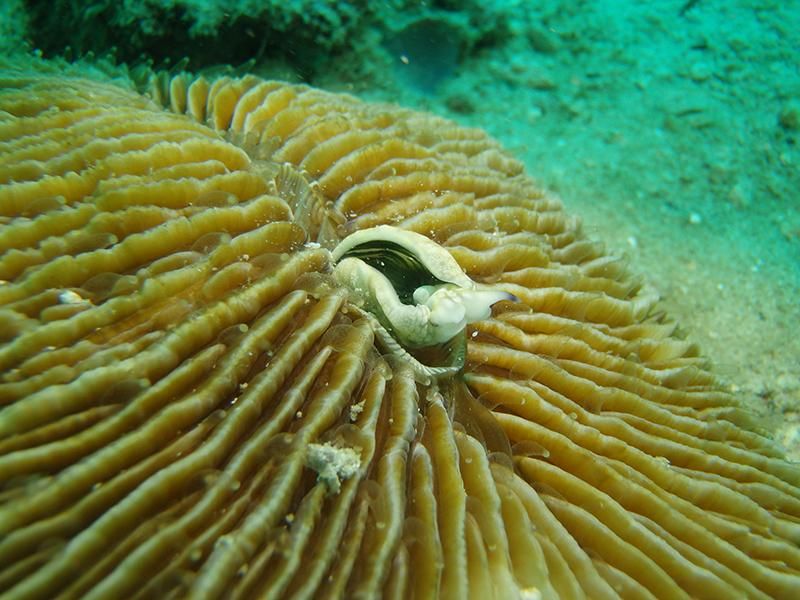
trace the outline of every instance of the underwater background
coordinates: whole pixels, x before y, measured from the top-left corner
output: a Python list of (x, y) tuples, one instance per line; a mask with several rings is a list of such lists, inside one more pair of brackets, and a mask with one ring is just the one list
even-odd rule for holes
[(538, 600), (592, 598), (800, 598), (800, 203), (797, 141), (800, 134), (799, 3), (698, 0), (558, 2), (409, 1), (0, 0), (0, 598), (457, 598)]
[(226, 70), (294, 81), (430, 111), (487, 131), (525, 163), (532, 178), (561, 196), (569, 212), (582, 216), (588, 234), (630, 258), (631, 267), (659, 290), (666, 310), (713, 361), (720, 376), (752, 406), (772, 419), (778, 439), (800, 460), (800, 150), (800, 3), (763, 0), (551, 1), (393, 1), (379, 2), (155, 0), (82, 2), (0, 1), (0, 51), (7, 57), (36, 53), (46, 57), (87, 58), (110, 69), (146, 64), (176, 70)]

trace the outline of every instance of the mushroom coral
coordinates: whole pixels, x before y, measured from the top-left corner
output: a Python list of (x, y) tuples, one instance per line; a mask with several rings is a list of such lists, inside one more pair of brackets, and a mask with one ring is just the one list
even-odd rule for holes
[[(0, 75), (0, 588), (10, 598), (232, 597), (667, 598), (797, 597), (800, 584), (800, 468), (787, 462), (756, 420), (723, 389), (693, 345), (675, 335), (675, 326), (658, 311), (656, 295), (599, 245), (486, 134), (427, 114), (250, 76), (239, 78), (154, 74), (138, 93), (129, 82), (84, 79), (53, 68), (27, 71), (7, 67)], [(351, 233), (381, 225), (417, 232), (447, 251), (476, 287), (502, 292), (489, 317), (470, 324), (456, 337), (464, 343), (463, 370), (429, 378), (413, 369), (391, 340), (380, 339), (363, 289), (349, 288), (333, 278), (333, 249)], [(421, 361), (447, 360), (448, 347), (437, 346), (414, 355)], [(391, 255), (401, 270), (390, 285), (402, 285), (410, 248)], [(372, 242), (381, 265), (381, 240)]]

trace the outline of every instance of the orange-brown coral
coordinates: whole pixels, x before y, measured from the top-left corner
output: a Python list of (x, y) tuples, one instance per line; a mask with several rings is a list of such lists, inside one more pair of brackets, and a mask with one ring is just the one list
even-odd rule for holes
[[(800, 474), (719, 385), (696, 352), (654, 308), (655, 296), (581, 233), (578, 224), (486, 135), (435, 117), (304, 87), (256, 79), (153, 78), (142, 96), (116, 84), (6, 70), (0, 79), (0, 372), (0, 588), (14, 598), (163, 596), (230, 597), (375, 597), (576, 598), (793, 597), (800, 588)], [(422, 233), (445, 247), (473, 280), (513, 293), (520, 301), (496, 304), (493, 317), (470, 326), (464, 374), (425, 382), (376, 342), (373, 325), (354, 304), (359, 300), (332, 280), (329, 249), (351, 231), (386, 223)]]

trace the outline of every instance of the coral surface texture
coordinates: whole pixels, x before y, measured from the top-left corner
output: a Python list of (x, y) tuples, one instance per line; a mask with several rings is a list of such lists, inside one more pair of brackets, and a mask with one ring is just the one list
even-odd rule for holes
[(37, 69), (0, 70), (0, 594), (9, 598), (416, 598), (420, 599), (797, 598), (800, 590), (800, 467), (787, 461), (760, 421), (718, 382), (694, 344), (678, 335), (650, 287), (581, 231), (580, 224), (487, 134), (432, 115), (259, 77), (199, 77), (185, 72), (157, 73), (133, 83), (107, 77), (83, 78), (42, 65)]

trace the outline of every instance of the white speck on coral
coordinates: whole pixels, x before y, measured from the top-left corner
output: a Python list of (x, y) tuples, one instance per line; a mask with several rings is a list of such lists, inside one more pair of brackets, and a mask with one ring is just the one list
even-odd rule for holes
[(350, 406), (350, 418), (351, 422), (355, 422), (360, 414), (363, 412), (365, 404), (365, 399), (363, 399), (357, 403)]
[(530, 587), (526, 588), (522, 588), (518, 591), (520, 592), (519, 597), (522, 600), (540, 600), (542, 596), (540, 590), (534, 587)]
[(325, 485), (329, 493), (337, 494), (340, 490), (341, 482), (356, 474), (360, 466), (360, 453), (354, 448), (344, 448), (335, 446), (329, 443), (322, 444), (310, 444), (306, 457), (306, 465), (318, 474), (317, 480)]
[(71, 290), (63, 290), (58, 296), (59, 303), (64, 304), (77, 304), (88, 301), (85, 299), (75, 292)]

